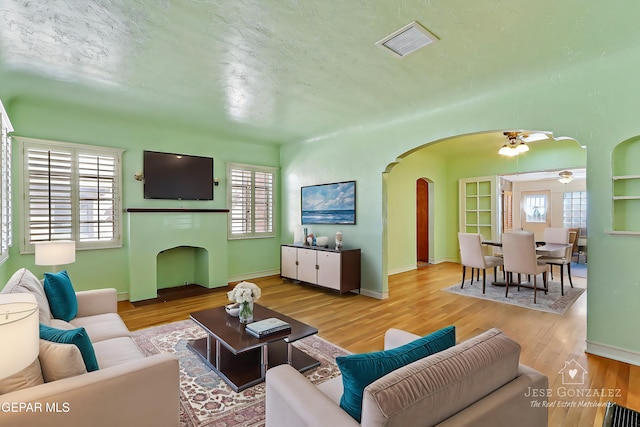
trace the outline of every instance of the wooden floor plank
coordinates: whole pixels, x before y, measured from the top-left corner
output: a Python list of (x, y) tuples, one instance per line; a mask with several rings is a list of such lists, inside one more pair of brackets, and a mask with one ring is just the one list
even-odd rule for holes
[[(586, 293), (563, 315), (536, 311), (520, 307), (446, 293), (440, 290), (461, 281), (461, 270), (458, 264), (443, 263), (423, 266), (416, 270), (391, 276), (389, 280), (389, 299), (379, 300), (351, 293), (342, 295), (281, 279), (278, 275), (253, 280), (262, 290), (261, 304), (316, 327), (321, 337), (354, 353), (382, 350), (384, 331), (393, 327), (423, 335), (449, 325), (455, 325), (459, 342), (493, 327), (497, 327), (522, 345), (521, 361), (548, 375), (552, 395), (549, 400), (554, 406), (549, 408), (549, 426), (600, 426), (605, 408), (596, 406), (611, 400), (636, 410), (640, 409), (640, 368), (585, 353), (586, 325)], [(225, 292), (216, 293), (137, 307), (125, 301), (119, 303), (119, 312), (129, 328), (134, 330), (189, 318), (189, 313), (228, 303)], [(559, 372), (572, 358), (588, 371), (585, 383), (579, 386), (563, 384)], [(612, 398), (605, 396), (587, 397), (578, 394), (598, 389), (615, 394)], [(586, 285), (586, 279), (574, 278), (574, 283)]]

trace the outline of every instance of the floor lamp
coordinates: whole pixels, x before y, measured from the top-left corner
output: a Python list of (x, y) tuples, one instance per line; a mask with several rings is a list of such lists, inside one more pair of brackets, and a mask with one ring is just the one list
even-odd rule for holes
[(53, 241), (39, 242), (35, 243), (35, 264), (42, 266), (52, 266), (53, 271), (56, 272), (56, 266), (68, 264), (75, 262), (75, 241), (63, 240), (55, 240)]
[(38, 306), (34, 295), (27, 293), (16, 293), (14, 294), (0, 294), (0, 379), (8, 377), (19, 372), (31, 364), (39, 354), (39, 323)]

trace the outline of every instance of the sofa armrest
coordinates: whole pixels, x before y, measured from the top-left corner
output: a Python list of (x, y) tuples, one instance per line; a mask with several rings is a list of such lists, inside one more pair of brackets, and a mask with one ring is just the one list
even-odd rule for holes
[(548, 378), (543, 374), (525, 365), (520, 364), (518, 370), (518, 376), (513, 380), (439, 424), (438, 427), (463, 427), (516, 425), (520, 427), (546, 427), (548, 423), (548, 409), (546, 393), (548, 388)]
[[(171, 354), (163, 353), (112, 367), (0, 395), (0, 403), (3, 409), (0, 413), (0, 425), (21, 426), (87, 426), (106, 427), (130, 425), (147, 425), (173, 427), (179, 425), (179, 392), (180, 388), (178, 360)], [(30, 409), (10, 406), (14, 404), (29, 404)]]
[(411, 342), (421, 337), (418, 335), (401, 330), (392, 328), (387, 330), (384, 337), (384, 349), (386, 350), (402, 346)]
[(115, 288), (105, 288), (96, 290), (80, 291), (76, 292), (76, 295), (78, 303), (78, 310), (77, 317), (83, 317), (108, 313), (117, 313), (117, 292)]
[(269, 369), (266, 375), (266, 427), (295, 427), (358, 426), (360, 424), (344, 411), (294, 368), (286, 364)]

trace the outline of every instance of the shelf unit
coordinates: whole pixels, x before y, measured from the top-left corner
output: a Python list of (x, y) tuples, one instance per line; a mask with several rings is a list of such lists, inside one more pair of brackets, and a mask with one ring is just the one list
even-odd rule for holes
[(460, 208), (460, 218), (459, 231), (467, 233), (479, 233), (486, 240), (491, 240), (495, 238), (496, 205), (496, 176), (480, 177), (462, 179), (459, 182)]
[(612, 160), (612, 231), (608, 234), (617, 235), (636, 235), (640, 234), (640, 140), (636, 138), (625, 141), (617, 145), (613, 151)]

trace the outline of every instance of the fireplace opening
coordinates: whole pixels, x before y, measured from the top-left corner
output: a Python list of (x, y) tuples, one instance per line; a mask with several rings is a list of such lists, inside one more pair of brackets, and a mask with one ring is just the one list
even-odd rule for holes
[(197, 285), (206, 287), (209, 282), (209, 269), (208, 250), (202, 247), (186, 246), (177, 246), (159, 252), (156, 257), (156, 267), (157, 289), (164, 289), (187, 285)]

